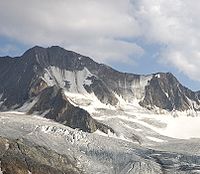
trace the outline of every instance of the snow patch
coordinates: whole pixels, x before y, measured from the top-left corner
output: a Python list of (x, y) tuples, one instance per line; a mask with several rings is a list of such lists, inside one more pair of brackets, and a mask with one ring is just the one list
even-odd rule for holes
[(0, 94), (0, 106), (3, 104), (6, 99), (2, 100), (3, 94)]
[(199, 128), (200, 122), (200, 117), (193, 117), (189, 116), (189, 118), (186, 113), (184, 114), (182, 113), (181, 115), (179, 112), (178, 117), (176, 117), (168, 116), (168, 118), (164, 117), (162, 120), (167, 123), (167, 127), (163, 130), (160, 131), (161, 134), (171, 137), (176, 138), (183, 139), (196, 138), (200, 138), (200, 133), (199, 135), (200, 130), (200, 126)]
[(85, 79), (84, 81), (84, 85), (90, 86), (92, 83), (92, 81), (88, 79)]
[(1, 169), (1, 160), (0, 162), (0, 174), (3, 174), (3, 171)]
[(138, 128), (134, 129), (138, 132), (142, 132), (143, 130)]
[(198, 104), (197, 103), (197, 102), (192, 100), (187, 97), (187, 99), (189, 102), (192, 110), (196, 110), (195, 109), (197, 110), (200, 109), (200, 105)]
[(105, 133), (97, 129), (94, 133), (102, 136), (108, 137), (109, 136)]
[(25, 113), (24, 112), (14, 111), (7, 111), (2, 113), (9, 114), (14, 114), (21, 115), (25, 115)]
[(160, 143), (158, 142), (162, 143), (160, 142), (164, 142), (166, 141), (155, 137), (147, 136), (145, 137), (152, 141)]
[(164, 92), (167, 98), (169, 98), (169, 96), (167, 92)]
[(114, 94), (118, 101), (118, 103), (116, 107), (117, 109), (124, 110), (122, 108), (127, 105), (127, 102), (122, 98), (124, 97), (117, 95), (119, 94), (114, 93)]
[(160, 78), (160, 74), (156, 74), (155, 76), (156, 78)]
[(26, 102), (25, 104), (24, 102), (24, 105), (18, 109), (17, 110), (17, 111), (22, 112), (26, 112), (30, 110), (37, 102), (38, 101), (38, 97), (37, 96), (34, 100)]
[(96, 96), (94, 93), (89, 93), (91, 94), (87, 93), (83, 94), (79, 93), (73, 93), (66, 91), (64, 91), (65, 96), (68, 98), (69, 102), (75, 106), (78, 106), (88, 111), (90, 114), (98, 112), (97, 110), (100, 108), (109, 109), (111, 109), (115, 110), (115, 107), (108, 104), (107, 105), (102, 103)]
[(61, 69), (57, 67), (51, 66), (46, 69), (44, 74), (42, 78), (48, 85), (49, 86), (58, 85), (62, 88), (72, 93), (87, 93), (84, 87), (84, 84), (91, 84), (91, 80), (87, 80), (87, 78), (93, 76), (86, 67), (83, 70), (79, 71), (69, 71), (62, 69)]
[(45, 111), (41, 114), (40, 115), (41, 117), (45, 117), (46, 114), (49, 113), (51, 109), (49, 109)]
[(139, 100), (142, 100), (144, 98), (145, 92), (145, 86), (147, 86), (149, 82), (152, 78), (154, 76), (150, 75), (148, 76), (140, 76), (139, 79), (137, 79), (132, 82), (131, 89), (135, 98)]
[(9, 144), (7, 142), (5, 145), (6, 150), (10, 149), (9, 148)]

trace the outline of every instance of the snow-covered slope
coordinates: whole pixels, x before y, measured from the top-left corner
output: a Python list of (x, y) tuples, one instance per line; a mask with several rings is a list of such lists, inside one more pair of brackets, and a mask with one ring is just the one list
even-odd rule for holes
[(72, 102), (78, 104), (79, 107), (83, 108), (89, 112), (92, 117), (101, 122), (112, 127), (115, 133), (114, 136), (112, 133), (110, 136), (132, 142), (137, 142), (140, 144), (148, 144), (166, 142), (173, 140), (173, 138), (183, 139), (196, 138), (200, 138), (199, 130), (200, 131), (199, 125), (200, 123), (200, 112), (192, 110), (182, 111), (173, 111), (171, 112), (158, 108), (154, 110), (149, 110), (140, 106), (137, 99), (130, 103), (119, 97), (118, 96), (119, 104), (115, 107), (109, 105), (101, 104), (91, 99), (91, 102), (86, 105), (85, 102), (78, 102), (85, 100), (79, 95), (73, 95), (68, 97), (70, 97)]
[(88, 78), (92, 77), (93, 75), (89, 72), (87, 68), (82, 69), (84, 70), (76, 71), (71, 71), (63, 70), (57, 67), (51, 66), (46, 69), (45, 68), (45, 72), (42, 78), (47, 84), (49, 86), (53, 86), (56, 84), (62, 88), (63, 88), (72, 93), (77, 93), (86, 94), (87, 92), (84, 87), (84, 85), (86, 85), (90, 86), (92, 82)]

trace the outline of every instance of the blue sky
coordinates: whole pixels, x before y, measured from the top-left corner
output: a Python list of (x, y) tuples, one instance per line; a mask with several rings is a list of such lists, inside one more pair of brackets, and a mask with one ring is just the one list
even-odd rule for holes
[(157, 72), (171, 72), (186, 86), (194, 90), (200, 89), (200, 33), (199, 35), (200, 27), (200, 0), (132, 0), (89, 0), (81, 1), (61, 0), (57, 1), (53, 0), (36, 0), (27, 2), (26, 0), (7, 0), (0, 3), (0, 56), (8, 55), (13, 56), (18, 56), (31, 47), (38, 45), (45, 47), (54, 45), (58, 45), (66, 49), (75, 51), (93, 58), (97, 61), (108, 64), (118, 70), (123, 71), (142, 74), (147, 74)]

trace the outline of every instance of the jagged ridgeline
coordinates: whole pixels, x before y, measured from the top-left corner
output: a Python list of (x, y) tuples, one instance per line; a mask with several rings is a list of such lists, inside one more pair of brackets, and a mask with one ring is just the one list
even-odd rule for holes
[[(22, 111), (32, 114), (38, 114), (54, 120), (73, 128), (78, 128), (84, 131), (93, 132), (99, 129), (106, 133), (113, 129), (93, 119), (87, 111), (79, 107), (79, 102), (85, 102), (84, 105), (89, 105), (96, 101), (103, 104), (109, 105), (114, 107), (119, 105), (119, 97), (123, 98), (127, 102), (131, 102), (137, 100), (141, 106), (150, 109), (159, 108), (164, 109), (169, 111), (176, 110), (182, 111), (191, 109), (196, 110), (200, 110), (200, 92), (194, 92), (180, 84), (176, 78), (170, 73), (160, 73), (148, 75), (139, 75), (119, 72), (106, 65), (97, 63), (90, 58), (62, 48), (55, 46), (48, 48), (43, 48), (37, 46), (28, 50), (20, 57), (13, 58), (9, 57), (4, 57), (0, 58), (0, 110), (3, 111), (15, 110)], [(81, 101), (76, 103), (72, 102), (73, 95), (82, 95)]]

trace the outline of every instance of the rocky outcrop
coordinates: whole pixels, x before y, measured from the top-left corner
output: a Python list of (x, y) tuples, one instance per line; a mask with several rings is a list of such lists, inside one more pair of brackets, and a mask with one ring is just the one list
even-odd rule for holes
[(4, 174), (31, 174), (29, 173), (38, 174), (73, 174), (79, 174), (84, 173), (77, 166), (77, 161), (74, 159), (73, 161), (65, 155), (61, 155), (51, 150), (49, 150), (44, 147), (38, 146), (33, 144), (29, 142), (25, 142), (24, 140), (12, 140), (5, 138), (0, 137), (0, 170)]
[(54, 87), (49, 87), (44, 89), (39, 95), (37, 101), (33, 106), (28, 112), (28, 114), (31, 114), (36, 113), (45, 117), (56, 121), (73, 128), (78, 128), (86, 132), (93, 132), (97, 130), (98, 129), (106, 133), (108, 132), (108, 128), (111, 132), (115, 132), (111, 128), (99, 122), (92, 118), (88, 112), (81, 108), (75, 106), (71, 104), (64, 94), (63, 89), (56, 87), (58, 86), (52, 86)]
[(90, 93), (94, 92), (94, 93), (96, 96), (102, 103), (114, 105), (114, 106), (117, 105), (118, 101), (111, 89), (108, 87), (107, 86), (103, 81), (94, 76), (91, 77), (88, 77), (87, 80), (91, 80), (91, 85), (84, 85), (85, 88), (88, 93)]
[(160, 74), (155, 74), (151, 80), (150, 80), (148, 85), (145, 88), (145, 95), (144, 99), (140, 103), (141, 105), (150, 109), (151, 109), (156, 106), (157, 107), (163, 109), (170, 110), (168, 111), (176, 110), (183, 111), (189, 109), (199, 110), (200, 103), (198, 93), (196, 93), (181, 85), (175, 77), (170, 73), (158, 73)]

